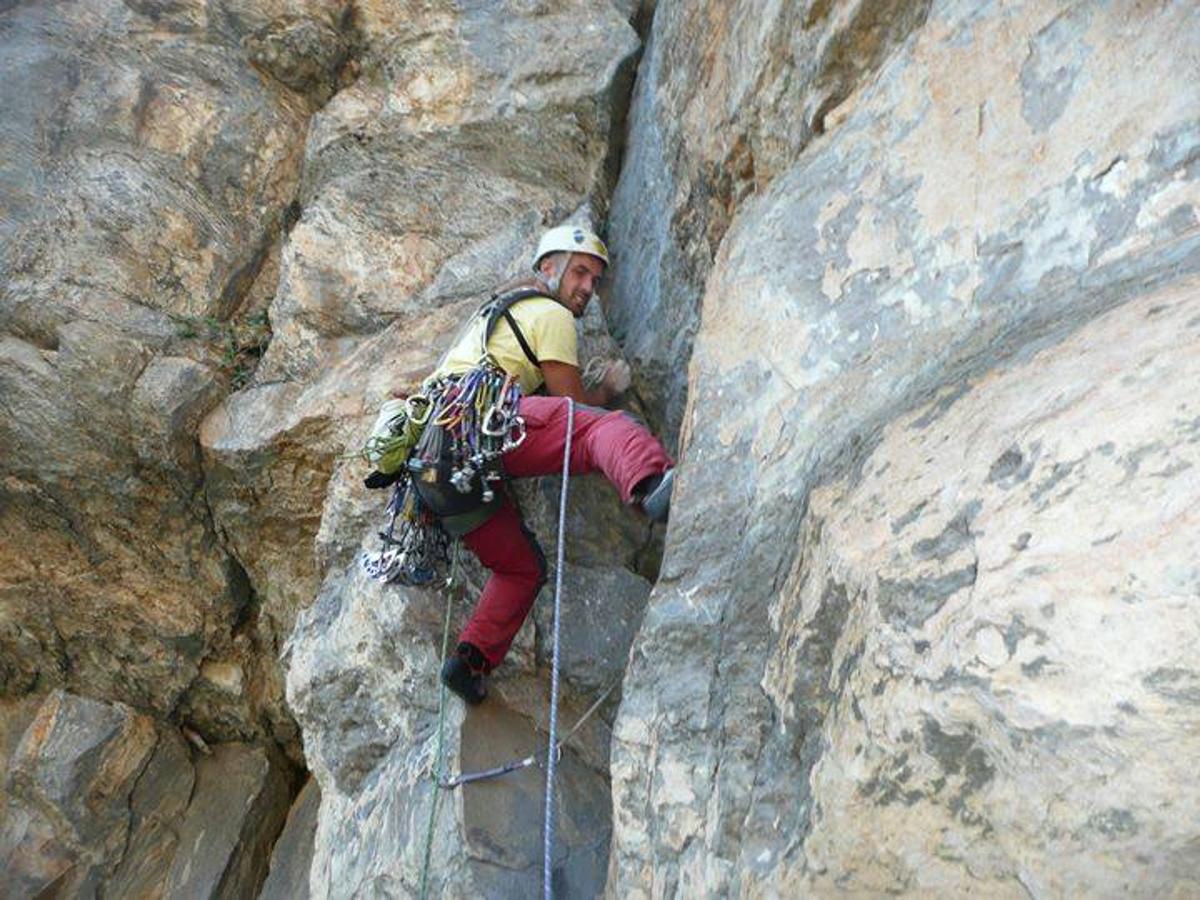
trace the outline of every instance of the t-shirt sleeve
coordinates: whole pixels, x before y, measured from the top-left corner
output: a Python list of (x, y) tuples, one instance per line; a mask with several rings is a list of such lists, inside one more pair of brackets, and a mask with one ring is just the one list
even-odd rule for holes
[(556, 361), (578, 366), (577, 337), (574, 318), (570, 311), (555, 302), (552, 308), (549, 308), (536, 318), (533, 327), (533, 350), (539, 361)]

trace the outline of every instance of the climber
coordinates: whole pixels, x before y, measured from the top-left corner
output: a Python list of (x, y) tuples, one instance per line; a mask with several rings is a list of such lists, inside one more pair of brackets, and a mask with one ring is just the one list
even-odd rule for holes
[[(561, 471), (566, 433), (567, 397), (576, 401), (570, 463), (571, 474), (602, 473), (616, 486), (623, 501), (632, 504), (653, 520), (666, 521), (674, 475), (673, 462), (659, 441), (628, 414), (601, 408), (615, 401), (630, 385), (629, 366), (622, 361), (609, 361), (597, 387), (584, 388), (577, 357), (575, 319), (582, 317), (610, 261), (602, 240), (587, 229), (568, 225), (548, 230), (540, 240), (534, 259), (534, 276), (506, 284), (473, 320), (440, 362), (435, 377), (462, 375), (480, 363), (481, 346), (507, 376), (519, 382), (521, 395), (516, 404), (525, 437), (499, 458), (505, 478), (549, 475)], [(484, 677), (502, 662), (547, 576), (545, 557), (504, 487), (492, 492), (482, 478), (469, 497), (448, 487), (444, 471), (437, 479), (412, 461), (413, 486), (451, 534), (457, 534), (491, 573), (472, 615), (459, 635), (456, 651), (443, 664), (442, 682), (469, 704), (480, 703), (486, 696)], [(542, 386), (546, 395), (533, 395)]]

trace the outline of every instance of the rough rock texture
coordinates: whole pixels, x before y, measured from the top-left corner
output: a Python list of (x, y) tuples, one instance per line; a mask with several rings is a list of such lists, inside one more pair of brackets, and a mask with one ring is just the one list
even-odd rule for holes
[[(310, 887), (314, 896), (342, 896), (373, 892), (399, 897), (418, 891), (423, 867), (424, 841), (434, 791), (429, 780), (438, 748), (438, 692), (436, 684), (445, 601), (438, 593), (376, 586), (353, 565), (346, 575), (331, 575), (315, 605), (300, 614), (288, 653), (288, 701), (305, 733), (306, 757), (322, 792)], [(441, 796), (432, 848), (431, 891), (501, 897), (536, 893), (541, 880), (540, 821), (543, 781), (541, 768)], [(444, 775), (477, 771), (519, 759), (544, 746), (548, 697), (545, 640), (535, 643), (533, 623), (523, 629), (504, 667), (492, 678), (487, 704), (469, 712), (452, 696), (446, 706)], [(610, 733), (601, 716), (611, 716), (611, 702), (580, 728), (564, 755), (559, 786), (562, 808), (555, 877), (572, 886), (570, 896), (592, 896), (601, 889), (606, 873), (610, 810), (606, 773)], [(564, 664), (563, 729), (575, 723), (601, 691), (593, 688), (607, 671), (587, 653), (568, 653)], [(564, 622), (593, 622), (591, 610), (608, 596), (595, 593), (617, 577), (579, 574), (564, 595)], [(636, 618), (599, 626), (593, 636), (612, 650), (604, 662), (610, 669), (626, 656)], [(473, 580), (457, 593), (450, 619), (457, 625), (466, 615), (478, 589)], [(628, 603), (641, 609), (650, 587), (626, 572)], [(545, 591), (539, 603), (551, 602)]]
[[(1197, 259), (1197, 85), (1179, 76), (1181, 61), (1195, 59), (1199, 23), (1188, 3), (1120, 10), (1089, 5), (940, 3), (897, 10), (916, 27), (858, 65), (858, 85), (810, 131), (788, 138), (803, 151), (735, 212), (705, 286), (689, 383), (685, 461), (661, 579), (635, 644), (613, 750), (614, 896), (928, 891), (1047, 895), (1193, 892), (1199, 830), (1179, 756), (1195, 741), (1195, 567), (1183, 555), (1195, 482), (1189, 382)], [(652, 43), (703, 46), (736, 57), (759, 4), (744, 4), (725, 30), (700, 30), (682, 8), (659, 4)], [(855, 6), (810, 5), (810, 28), (846, 27), (840, 43), (853, 55), (873, 46), (880, 31), (856, 32)], [(668, 128), (674, 106), (650, 106), (649, 134)], [(807, 63), (785, 73), (803, 97)], [(690, 98), (714, 89), (712, 83), (673, 85)], [(734, 83), (717, 67), (710, 81)]]
[(281, 241), (295, 194), (309, 116), (335, 89), (354, 40), (341, 3), (101, 2), (1, 5), (0, 147), (5, 161), (0, 187), (0, 563), (0, 694), (41, 696), (60, 685), (82, 695), (51, 692), (11, 759), (4, 786), (3, 856), (6, 887), (22, 897), (45, 889), (63, 895), (161, 896), (177, 849), (176, 824), (192, 797), (192, 755), (169, 722), (187, 721), (211, 740), (272, 738), (300, 754), (273, 650), (258, 630), (255, 592), (213, 525), (196, 438), (200, 421), (250, 370), (268, 332), (257, 317), (274, 292)]
[(129, 801), (132, 819), (130, 836), (122, 861), (106, 887), (105, 895), (116, 897), (165, 897), (164, 887), (179, 845), (179, 827), (193, 797), (195, 771), (189, 749), (180, 736), (170, 731), (161, 731), (155, 751), (140, 776)]
[(615, 178), (614, 133), (620, 123), (619, 106), (631, 82), (637, 37), (613, 8), (562, 2), (531, 7), (518, 3), (438, 9), (366, 3), (356, 8), (363, 74), (314, 117), (305, 150), (300, 214), (282, 253), (279, 286), (270, 310), (274, 336), (253, 386), (232, 396), (206, 420), (201, 432), (209, 498), (221, 532), (249, 574), (277, 637), (288, 635), (297, 611), (311, 602), (330, 564), (346, 562), (380, 500), (363, 496), (360, 462), (340, 458), (359, 445), (379, 403), (393, 392), (414, 390), (485, 291), (524, 266), (540, 229), (571, 214), (584, 221), (604, 204)]
[[(1200, 492), (1200, 406), (1190, 388), (1200, 371), (1200, 279), (1193, 277), (1134, 299), (1070, 335), (975, 380), (957, 400), (929, 403), (889, 424), (858, 470), (813, 491), (796, 561), (767, 614), (780, 624), (762, 682), (779, 716), (756, 780), (751, 817), (765, 826), (779, 819), (779, 803), (797, 776), (807, 772), (812, 789), (811, 829), (795, 858), (781, 862), (769, 881), (799, 892), (882, 891), (895, 884), (960, 893), (979, 888), (997, 893), (1184, 896), (1200, 891), (1197, 804), (1191, 761), (1200, 747), (1200, 674), (1196, 669), (1200, 572), (1194, 554)], [(801, 747), (819, 721), (822, 749)], [(756, 837), (751, 856), (771, 846)]]
[(226, 722), (210, 739), (265, 735), (292, 741), (280, 687), (261, 669), (254, 596), (239, 565), (223, 548), (207, 505), (195, 437), (198, 422), (254, 363), (247, 322), (275, 290), (256, 281), (270, 275), (296, 190), (308, 117), (338, 84), (339, 68), (350, 50), (341, 3), (99, 2), (3, 5), (1, 12), (0, 150), (6, 162), (0, 186), (0, 369), (2, 479), (0, 493), (0, 690), (12, 694), (61, 685), (92, 696), (128, 702), (162, 715), (176, 714), (208, 658), (248, 668), (243, 694), (205, 700), (209, 718)]
[(238, 897), (254, 895), (266, 874), (270, 848), (283, 823), (291, 797), (291, 768), (277, 752), (228, 743), (195, 759), (180, 735), (121, 704), (108, 704), (56, 690), (36, 706), (31, 700), (0, 710), (0, 752), (6, 774), (0, 811), (0, 868), (5, 872), (5, 896)]
[(178, 831), (178, 849), (165, 882), (164, 895), (171, 896), (234, 898), (254, 895), (268, 873), (270, 850), (286, 819), (291, 797), (285, 763), (261, 747), (226, 743), (216, 747), (211, 754), (197, 760), (194, 793)]
[(272, 850), (269, 873), (258, 896), (264, 900), (306, 900), (310, 895), (309, 885), (316, 829), (320, 810), (320, 789), (317, 780), (310, 778), (292, 805), (283, 829)]
[[(322, 788), (310, 886), (313, 896), (416, 893), (420, 884), (434, 750), (443, 595), (380, 587), (363, 579), (354, 557), (371, 534), (385, 498), (363, 491), (361, 461), (343, 458), (359, 444), (378, 404), (392, 392), (414, 390), (486, 290), (525, 266), (540, 229), (565, 217), (584, 222), (602, 213), (615, 179), (616, 136), (638, 42), (626, 19), (605, 4), (505, 4), (399, 12), (391, 4), (359, 7), (363, 75), (315, 117), (306, 148), (300, 214), (282, 255), (279, 290), (270, 310), (275, 335), (253, 386), (231, 397), (205, 420), (200, 434), (214, 514), (260, 593), (276, 632), (287, 637), (288, 703), (303, 728), (306, 762)], [(572, 507), (569, 609), (584, 630), (569, 648), (566, 710), (578, 716), (594, 696), (618, 679), (657, 564), (656, 538), (601, 483), (576, 483)], [(503, 896), (536, 892), (540, 878), (538, 777), (532, 770), (504, 785), (474, 787), (447, 797), (436, 827), (431, 875), (439, 889)], [(546, 637), (532, 622), (521, 634), (495, 687), (487, 726), (452, 705), (446, 730), (452, 768), (494, 765), (528, 753), (544, 738)], [(597, 719), (578, 739), (564, 766), (565, 813), (558, 879), (582, 896), (597, 893), (605, 880), (608, 840), (607, 733)], [(521, 502), (547, 548), (554, 535), (557, 482), (520, 488)], [(582, 359), (617, 352), (597, 307), (582, 324)], [(462, 624), (483, 577), (474, 565), (466, 566), (467, 598), (454, 605), (453, 628)]]
[(780, 3), (738, 0), (727, 3), (665, 3), (655, 20), (633, 98), (627, 149), (612, 205), (611, 241), (614, 263), (611, 322), (622, 347), (636, 365), (636, 389), (673, 440), (678, 435), (688, 395), (686, 364), (699, 323), (701, 295), (716, 253), (739, 203), (792, 164), (813, 138), (825, 132), (827, 114), (877, 69), (892, 49), (927, 17), (928, 0)]
[[(1196, 545), (1200, 201), (1200, 22), (1193, 4), (935, 0), (416, 2), (412, 0), (97, 0), (0, 7), (0, 521), (0, 861), (6, 892), (27, 896), (279, 896), (413, 896), (420, 888), (430, 810), (438, 796), (428, 877), (434, 896), (529, 896), (540, 888), (541, 770), (440, 794), (428, 781), (441, 745), (446, 773), (469, 772), (531, 753), (545, 742), (550, 592), (545, 592), (481, 709), (439, 708), (436, 683), (447, 591), (380, 589), (357, 571), (385, 498), (365, 492), (355, 451), (383, 398), (416, 387), (484, 290), (522, 267), (540, 228), (569, 218), (606, 228), (616, 260), (604, 305), (582, 322), (583, 358), (624, 352), (635, 366), (633, 408), (684, 449), (667, 544), (597, 479), (573, 482), (568, 534), (563, 728), (613, 683), (620, 684), (563, 753), (554, 885), (560, 896), (1189, 896), (1200, 893), (1200, 823), (1192, 767), (1200, 725)], [(547, 551), (553, 543), (558, 481), (548, 477), (517, 492)], [(466, 616), (483, 574), (467, 564), (449, 604), (452, 629)], [(312, 773), (301, 798), (285, 753)]]
[(155, 748), (156, 736), (152, 721), (127, 709), (56, 692), (43, 703), (8, 761), (5, 790), (12, 798), (3, 833), (4, 870), (11, 874), (18, 894), (33, 894), (50, 885), (65, 895), (93, 891), (121, 858), (131, 826), (129, 800), (141, 772)]

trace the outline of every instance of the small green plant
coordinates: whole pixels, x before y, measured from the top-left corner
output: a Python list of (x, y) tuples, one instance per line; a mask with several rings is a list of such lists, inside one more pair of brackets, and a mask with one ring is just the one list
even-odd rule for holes
[(177, 336), (187, 339), (198, 339), (206, 344), (218, 354), (221, 368), (230, 378), (233, 389), (238, 390), (246, 385), (270, 342), (272, 334), (269, 318), (265, 310), (250, 315), (221, 320), (211, 316), (192, 316), (172, 314), (171, 318), (176, 327)]

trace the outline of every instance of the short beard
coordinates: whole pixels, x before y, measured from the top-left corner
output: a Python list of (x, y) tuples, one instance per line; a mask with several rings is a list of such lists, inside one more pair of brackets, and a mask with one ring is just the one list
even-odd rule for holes
[(550, 262), (553, 271), (548, 275), (543, 271), (538, 271), (538, 276), (551, 295), (557, 298), (563, 274), (570, 259), (570, 253), (560, 252), (549, 256), (546, 261)]

